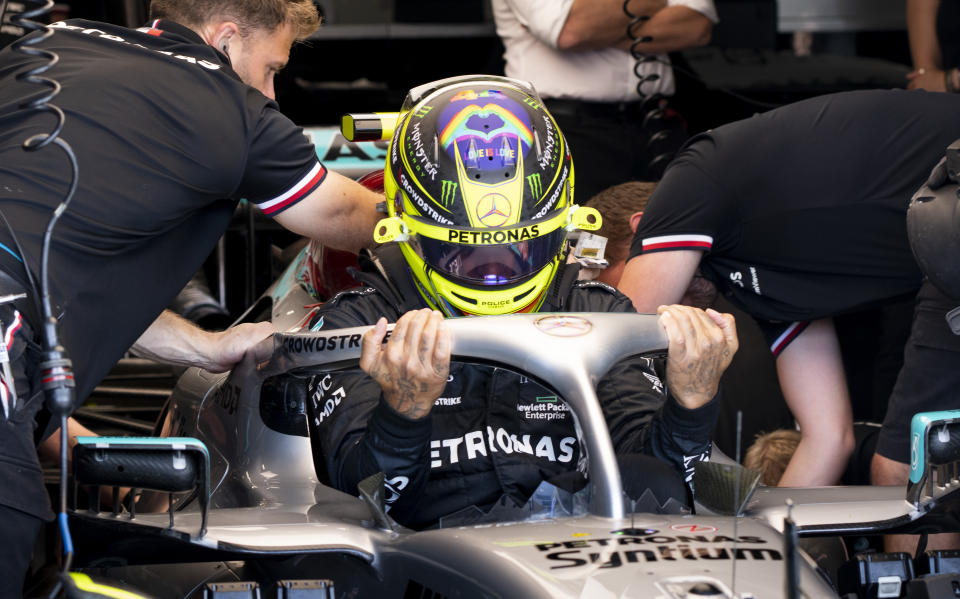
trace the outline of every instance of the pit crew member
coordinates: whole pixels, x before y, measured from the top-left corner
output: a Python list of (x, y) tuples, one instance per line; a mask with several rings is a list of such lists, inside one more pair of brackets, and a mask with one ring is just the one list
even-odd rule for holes
[[(854, 446), (851, 411), (832, 316), (916, 295), (923, 279), (907, 240), (905, 215), (911, 197), (952, 141), (960, 137), (960, 101), (953, 95), (899, 90), (877, 90), (840, 93), (806, 100), (709, 131), (691, 140), (660, 181), (639, 223), (619, 287), (641, 312), (678, 300), (698, 269), (736, 304), (764, 324), (785, 397), (799, 425), (803, 438), (780, 482), (783, 486), (828, 485), (838, 482)], [(905, 484), (909, 451), (907, 414), (955, 403), (947, 392), (956, 369), (953, 364), (920, 386), (895, 388), (872, 467), (874, 484)], [(923, 332), (927, 343), (953, 342), (942, 317), (934, 330)], [(918, 367), (908, 355), (900, 377)]]
[[(283, 226), (334, 247), (356, 251), (368, 243), (382, 197), (326, 169), (301, 129), (280, 113), (274, 97), (273, 77), (287, 62), (292, 43), (307, 37), (319, 27), (318, 11), (310, 0), (270, 0), (254, 3), (231, 0), (155, 0), (149, 25), (136, 30), (103, 23), (71, 19), (51, 25), (49, 38), (32, 47), (55, 52), (59, 60), (43, 74), (63, 86), (51, 102), (65, 112), (61, 137), (72, 146), (79, 168), (77, 191), (53, 232), (49, 261), (51, 305), (59, 321), (60, 339), (73, 363), (77, 398), (84, 399), (118, 359), (134, 344), (143, 356), (223, 371), (272, 330), (268, 323), (239, 326), (222, 333), (207, 333), (163, 310), (210, 253), (243, 198)], [(9, 225), (0, 225), (0, 296), (25, 294), (29, 297), (0, 307), (0, 319), (16, 383), (4, 377), (0, 415), (0, 522), (9, 533), (0, 553), (0, 596), (18, 596), (31, 547), (42, 520), (53, 517), (34, 447), (35, 417), (42, 405), (37, 366), (40, 319), (34, 282), (39, 278), (42, 237), (50, 217), (70, 186), (71, 170), (66, 154), (51, 145), (38, 152), (25, 152), (21, 146), (32, 135), (51, 132), (57, 124), (53, 114), (26, 106), (50, 88), (17, 80), (17, 75), (48, 60), (18, 52), (12, 46), (0, 51), (0, 209)]]

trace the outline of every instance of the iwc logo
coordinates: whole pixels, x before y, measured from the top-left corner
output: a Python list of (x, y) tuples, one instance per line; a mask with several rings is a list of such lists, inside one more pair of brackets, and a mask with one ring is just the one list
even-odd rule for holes
[(573, 337), (587, 334), (592, 328), (592, 324), (587, 320), (581, 317), (564, 315), (553, 315), (540, 318), (535, 321), (535, 326), (548, 335), (562, 337)]
[(502, 194), (492, 193), (481, 198), (477, 205), (477, 218), (484, 226), (491, 227), (498, 227), (504, 225), (509, 220), (511, 213), (511, 209), (509, 201)]

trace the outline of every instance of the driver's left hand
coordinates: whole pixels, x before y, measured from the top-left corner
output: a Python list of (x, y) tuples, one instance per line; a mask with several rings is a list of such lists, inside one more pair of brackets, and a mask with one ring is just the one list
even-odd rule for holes
[(660, 323), (668, 336), (667, 384), (671, 394), (680, 404), (689, 409), (695, 409), (707, 403), (716, 395), (722, 374), (729, 365), (739, 345), (734, 317), (729, 314), (722, 314), (712, 309), (703, 310), (683, 305), (659, 306)]

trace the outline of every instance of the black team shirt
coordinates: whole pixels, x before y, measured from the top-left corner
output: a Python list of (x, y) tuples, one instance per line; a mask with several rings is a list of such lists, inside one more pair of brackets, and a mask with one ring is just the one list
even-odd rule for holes
[(909, 248), (905, 220), (907, 204), (951, 142), (960, 137), (960, 96), (922, 91), (882, 90), (838, 93), (809, 99), (714, 129), (691, 139), (666, 172), (644, 212), (633, 241), (630, 255), (690, 248), (704, 252), (700, 268), (730, 299), (759, 321), (775, 355), (800, 332), (807, 321), (868, 307), (918, 291), (922, 276)]
[[(323, 183), (326, 171), (302, 131), (280, 113), (275, 103), (241, 82), (225, 58), (192, 31), (173, 22), (156, 21), (138, 31), (79, 19), (54, 24), (52, 36), (40, 45), (59, 54), (59, 63), (45, 74), (63, 85), (53, 102), (67, 115), (61, 137), (71, 144), (79, 164), (79, 189), (54, 230), (49, 265), (52, 303), (59, 320), (60, 338), (74, 364), (78, 400), (83, 400), (196, 271), (214, 247), (243, 197), (272, 217), (300, 200)], [(38, 152), (25, 152), (20, 144), (34, 134), (51, 132), (55, 118), (20, 108), (23, 102), (47, 89), (15, 80), (15, 75), (37, 62), (7, 48), (0, 52), (0, 208), (13, 227), (25, 255), (19, 255), (8, 231), (0, 225), (0, 269), (24, 283), (26, 264), (38, 276), (42, 236), (53, 211), (69, 188), (69, 164), (65, 155), (53, 145)], [(29, 426), (42, 403), (30, 400), (18, 412), (16, 427), (4, 421), (0, 449), (0, 504), (43, 518), (52, 516)]]
[[(326, 171), (302, 130), (279, 112), (277, 104), (241, 82), (226, 58), (189, 29), (169, 21), (156, 21), (138, 30), (82, 20), (70, 20), (53, 25), (53, 35), (41, 46), (59, 54), (59, 63), (46, 74), (63, 85), (53, 102), (67, 114), (62, 137), (71, 144), (79, 164), (79, 189), (54, 231), (50, 264), (52, 300), (60, 317), (61, 338), (74, 364), (80, 399), (84, 398), (198, 269), (224, 231), (241, 197), (257, 205), (271, 217), (300, 200), (323, 182)], [(55, 119), (17, 108), (21, 102), (44, 88), (13, 80), (28, 59), (8, 48), (0, 52), (0, 208), (13, 226), (26, 257), (17, 256), (8, 232), (0, 227), (0, 269), (23, 281), (23, 257), (37, 275), (43, 230), (68, 187), (69, 165), (62, 152), (52, 146), (40, 152), (24, 152), (19, 145), (31, 135), (50, 131)]]

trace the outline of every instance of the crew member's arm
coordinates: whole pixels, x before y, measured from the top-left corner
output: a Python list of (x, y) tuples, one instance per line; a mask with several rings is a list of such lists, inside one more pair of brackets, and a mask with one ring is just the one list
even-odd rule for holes
[(942, 67), (942, 56), (936, 32), (936, 20), (940, 0), (906, 0), (906, 16), (910, 51), (914, 70), (907, 75), (909, 89), (925, 89), (929, 91), (945, 91), (944, 71)]
[[(622, 0), (574, 0), (566, 16), (548, 11), (551, 18), (546, 18), (542, 3), (530, 0), (507, 0), (519, 20), (536, 37), (545, 44), (563, 51), (581, 51), (615, 47), (627, 51), (633, 42), (626, 33), (631, 20), (624, 12)], [(716, 12), (712, 0), (629, 0), (628, 8), (632, 15), (650, 17), (642, 25), (633, 29), (634, 39), (652, 37), (651, 41), (644, 44), (643, 51), (647, 53), (663, 53), (703, 45), (709, 42), (712, 27), (716, 20)]]
[(373, 245), (373, 231), (376, 223), (383, 215), (377, 212), (376, 204), (385, 200), (383, 195), (372, 191), (344, 176), (332, 171), (327, 171), (324, 181), (306, 197), (275, 215), (274, 219), (282, 226), (291, 231), (310, 238), (319, 240), (324, 246), (356, 253), (363, 248)]
[(328, 169), (318, 160), (314, 143), (273, 104), (263, 107), (261, 116), (248, 136), (250, 140), (247, 156), (234, 196), (245, 199), (258, 207), (264, 215), (272, 218), (283, 227), (335, 249), (355, 252), (373, 244), (373, 230), (378, 218), (375, 205), (384, 199), (382, 195), (371, 191), (350, 179)]
[[(709, 42), (714, 21), (711, 17), (690, 7), (651, 0), (632, 0), (628, 6), (633, 15), (651, 17), (633, 30), (633, 39), (651, 38), (640, 46), (641, 52), (653, 54), (665, 53), (704, 45)], [(626, 29), (630, 21), (623, 10), (621, 1), (609, 0), (603, 6), (604, 10), (598, 10), (597, 3), (589, 0), (575, 0), (567, 19), (556, 41), (557, 48), (563, 50), (586, 50), (607, 47), (616, 47), (629, 51), (633, 42), (626, 34)]]
[(825, 319), (813, 322), (784, 349), (777, 358), (776, 364), (783, 396), (800, 427), (801, 440), (780, 481), (778, 486), (822, 486), (838, 484), (855, 444), (852, 422), (852, 412), (838, 342), (832, 320)]
[[(275, 327), (270, 322), (246, 323), (235, 326), (223, 331), (206, 331), (169, 310), (164, 310), (132, 346), (131, 351), (139, 356), (166, 363), (187, 366), (197, 366), (213, 372), (223, 372), (228, 370), (242, 358), (247, 351), (255, 347), (262, 340), (275, 332)], [(262, 360), (270, 356), (264, 355)]]
[[(640, 43), (637, 47), (639, 51), (645, 54), (662, 54), (707, 45), (710, 41), (714, 22), (704, 14), (686, 6), (676, 5), (667, 7), (653, 15), (650, 19), (634, 30), (635, 39), (649, 38), (651, 41)], [(617, 47), (630, 51), (633, 44), (633, 40), (620, 41)]]
[(618, 285), (619, 290), (630, 298), (639, 313), (655, 313), (660, 306), (676, 304), (680, 301), (693, 278), (704, 252), (697, 250), (677, 250), (647, 253), (635, 256), (626, 263)]
[[(42, 441), (38, 446), (38, 452), (41, 458), (53, 461), (59, 460), (60, 450), (60, 428)], [(78, 422), (72, 416), (68, 420), (68, 459), (72, 459), (72, 451), (77, 443), (76, 437), (81, 436), (98, 436), (98, 435)]]
[[(559, 50), (586, 50), (614, 46), (627, 39), (626, 30), (630, 20), (624, 12), (622, 0), (574, 0), (555, 44)], [(650, 16), (666, 7), (666, 0), (630, 0), (628, 6), (632, 14)], [(515, 10), (520, 14), (522, 20), (530, 21), (536, 17), (535, 6), (523, 6), (524, 3), (516, 2)], [(552, 40), (542, 40), (549, 44)]]

